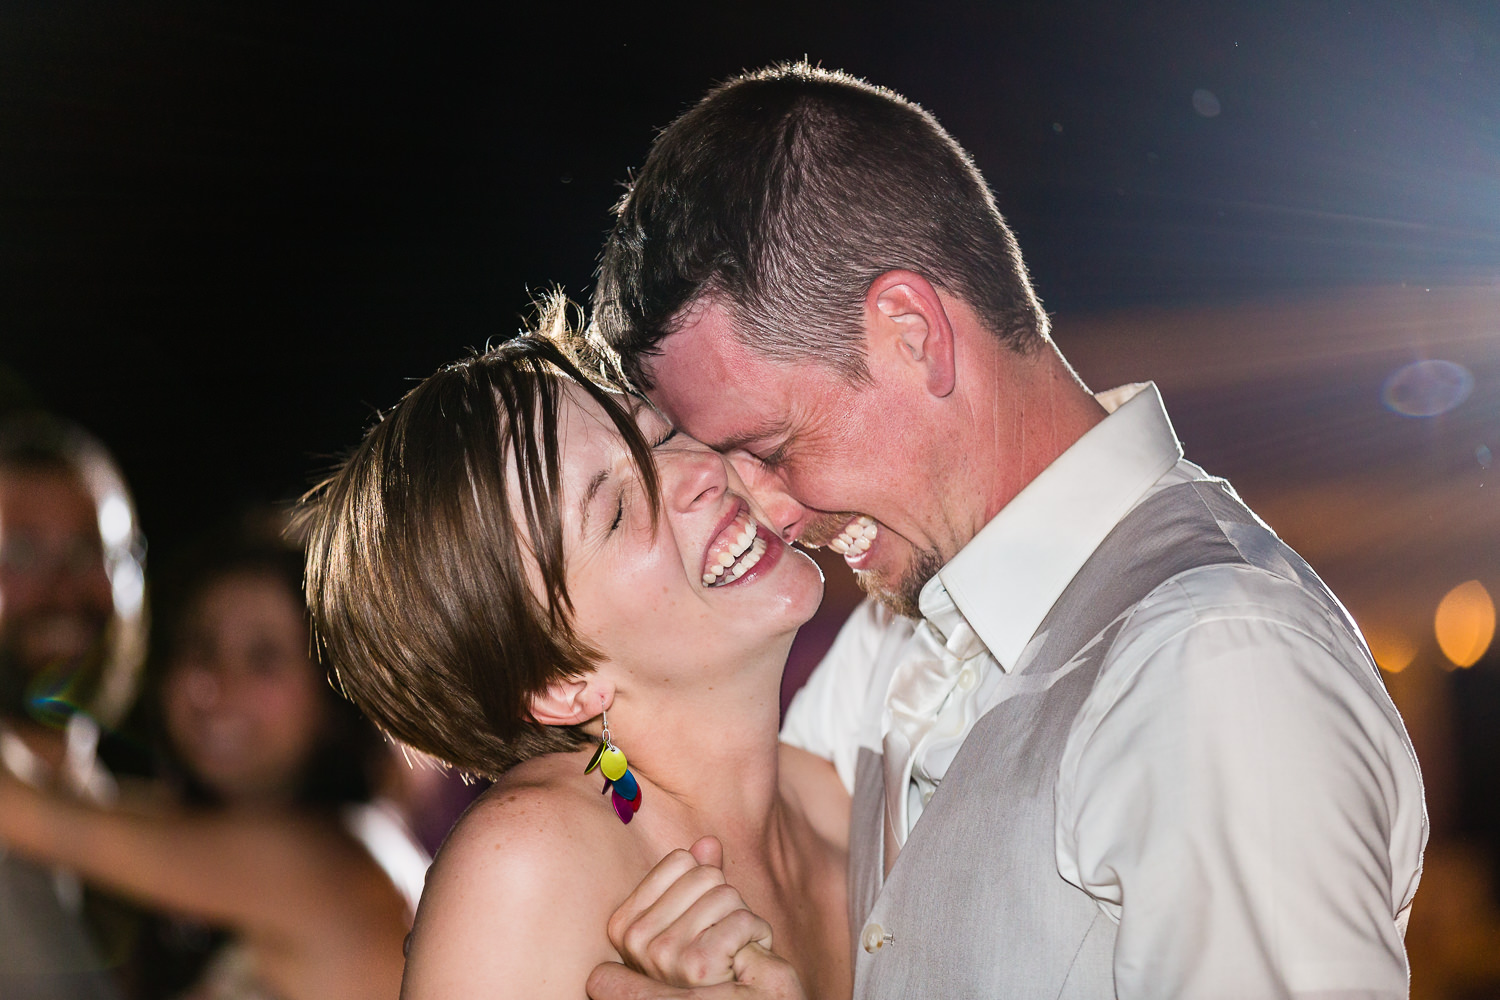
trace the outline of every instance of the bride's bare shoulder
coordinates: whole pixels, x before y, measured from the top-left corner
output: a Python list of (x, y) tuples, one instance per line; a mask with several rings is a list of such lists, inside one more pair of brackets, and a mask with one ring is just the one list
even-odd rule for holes
[(800, 810), (820, 836), (831, 845), (839, 849), (846, 849), (850, 816), (850, 796), (831, 762), (784, 743), (779, 745), (779, 763), (782, 794)]
[(536, 850), (567, 850), (576, 839), (572, 834), (615, 818), (607, 800), (595, 802), (590, 794), (591, 785), (581, 780), (572, 756), (554, 755), (524, 762), (497, 780), (462, 816), (443, 847), (448, 851), (450, 843), (457, 852), (469, 850), (471, 840), (492, 841), (497, 837), (518, 845), (532, 843)]
[(626, 893), (617, 886), (625, 858), (614, 810), (552, 761), (538, 760), (522, 765), (495, 784), (464, 815), (449, 836), (429, 872), (410, 944), (404, 998), (464, 995), (581, 996), (583, 982), (595, 964), (615, 958), (604, 931), (607, 919)]

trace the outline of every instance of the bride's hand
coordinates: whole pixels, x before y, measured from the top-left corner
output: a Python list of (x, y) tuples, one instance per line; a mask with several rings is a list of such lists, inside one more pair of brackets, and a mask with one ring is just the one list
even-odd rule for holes
[(742, 950), (737, 966), (741, 969), (739, 981), (695, 988), (675, 988), (646, 977), (617, 963), (607, 963), (597, 966), (587, 981), (587, 995), (593, 1000), (807, 1000), (794, 969), (788, 963), (757, 945), (752, 943)]
[(660, 861), (609, 919), (606, 933), (628, 966), (661, 983), (685, 987), (733, 983), (746, 962), (759, 957), (745, 950), (754, 944), (767, 955), (771, 947), (771, 927), (748, 909), (737, 890), (727, 884), (722, 869), (722, 847), (715, 837), (703, 837), (689, 851), (675, 850)]

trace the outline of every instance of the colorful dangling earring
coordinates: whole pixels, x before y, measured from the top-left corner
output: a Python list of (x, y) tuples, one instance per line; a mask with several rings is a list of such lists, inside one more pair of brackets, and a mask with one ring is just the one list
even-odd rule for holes
[(612, 741), (606, 711), (601, 707), (603, 718), (603, 730), (600, 744), (592, 756), (585, 770), (586, 775), (598, 768), (605, 778), (604, 791), (610, 791), (612, 804), (621, 822), (629, 824), (641, 805), (641, 790), (638, 781), (629, 769), (625, 755)]

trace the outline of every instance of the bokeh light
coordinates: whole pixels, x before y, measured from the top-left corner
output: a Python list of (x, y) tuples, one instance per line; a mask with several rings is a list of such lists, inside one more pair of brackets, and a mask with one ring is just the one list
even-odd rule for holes
[(1478, 580), (1470, 580), (1450, 590), (1440, 603), (1435, 616), (1435, 633), (1442, 652), (1454, 666), (1467, 668), (1477, 662), (1487, 651), (1494, 636), (1496, 621), (1496, 609), (1489, 593)]
[(121, 492), (112, 492), (101, 501), (98, 510), (98, 520), (101, 537), (107, 549), (130, 543), (133, 528), (133, 518), (129, 502)]
[(1413, 662), (1418, 652), (1418, 645), (1413, 639), (1404, 633), (1392, 630), (1376, 629), (1363, 629), (1372, 655), (1381, 670), (1392, 674), (1401, 672)]
[(1473, 377), (1467, 369), (1454, 362), (1434, 359), (1414, 362), (1399, 369), (1388, 377), (1383, 386), (1382, 395), (1385, 406), (1394, 412), (1408, 417), (1434, 417), (1453, 410), (1467, 399), (1473, 389)]
[(1192, 93), (1192, 104), (1196, 112), (1202, 117), (1211, 118), (1218, 116), (1222, 110), (1220, 101), (1214, 93), (1207, 89), (1199, 88)]

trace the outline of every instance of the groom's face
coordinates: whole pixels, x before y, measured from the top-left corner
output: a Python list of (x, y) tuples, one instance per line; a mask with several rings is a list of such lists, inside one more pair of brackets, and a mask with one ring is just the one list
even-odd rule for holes
[(661, 341), (661, 353), (649, 361), (653, 401), (676, 426), (730, 456), (750, 488), (789, 495), (799, 506), (794, 515), (777, 519), (785, 537), (840, 550), (866, 590), (904, 614), (917, 615), (916, 600), (921, 587), (962, 544), (924, 462), (925, 449), (904, 415), (911, 412), (900, 392), (880, 384), (853, 384), (829, 366), (775, 362), (749, 349), (734, 336), (728, 311), (709, 302), (692, 308), (677, 331)]

